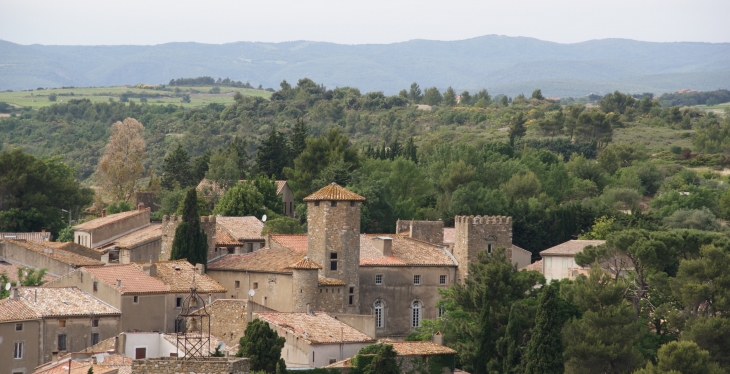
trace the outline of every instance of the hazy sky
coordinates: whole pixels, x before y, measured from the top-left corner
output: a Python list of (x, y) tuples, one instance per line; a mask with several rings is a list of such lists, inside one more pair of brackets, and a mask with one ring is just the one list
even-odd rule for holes
[(238, 41), (259, 41), (274, 42), (296, 40), (311, 40), (351, 44), (399, 42), (414, 39), (457, 40), (490, 34), (531, 37), (564, 43), (606, 38), (627, 38), (648, 41), (681, 41), (730, 42), (730, 0), (497, 0), (465, 1), (453, 0), (260, 0), (256, 1), (234, 0), (0, 0), (0, 39), (22, 44), (88, 45), (109, 44), (156, 44), (179, 41), (191, 41), (207, 43), (224, 43)]

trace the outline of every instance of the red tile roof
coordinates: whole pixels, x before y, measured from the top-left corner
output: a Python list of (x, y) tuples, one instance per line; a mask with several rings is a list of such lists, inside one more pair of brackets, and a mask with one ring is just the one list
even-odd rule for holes
[(48, 242), (44, 243), (6, 239), (7, 243), (11, 243), (48, 257), (69, 265), (78, 267), (85, 266), (103, 265), (103, 262), (58, 248), (53, 248), (60, 246), (56, 243), (48, 245)]
[(518, 270), (524, 270), (529, 271), (527, 270), (537, 271), (541, 273), (542, 275), (543, 269), (543, 260), (539, 260), (535, 262), (520, 269)]
[(253, 216), (239, 217), (230, 217), (216, 216), (216, 223), (217, 227), (222, 227), (235, 240), (241, 241), (242, 240), (264, 240), (261, 233), (265, 225), (258, 218)]
[(228, 233), (226, 229), (221, 226), (216, 226), (216, 246), (242, 246), (243, 243), (232, 238)]
[[(18, 269), (29, 269), (31, 268), (15, 262), (11, 260), (0, 261), (0, 274), (4, 272), (6, 273), (10, 281), (17, 284), (18, 280)], [(42, 279), (42, 281), (47, 282), (51, 281), (57, 278), (56, 276), (46, 273)]]
[(347, 284), (344, 281), (336, 279), (320, 277), (318, 279), (318, 285), (321, 286), (343, 286)]
[(322, 269), (322, 267), (318, 264), (311, 260), (307, 257), (306, 256), (299, 261), (287, 267), (290, 269), (302, 269), (300, 270)]
[(6, 232), (2, 232), (0, 235), (0, 239), (6, 238), (11, 239), (22, 239), (30, 241), (42, 242), (46, 242), (50, 241), (51, 237), (51, 232), (20, 232), (16, 233)]
[(108, 215), (107, 216), (91, 220), (87, 222), (77, 225), (72, 228), (75, 230), (84, 230), (84, 231), (97, 229), (104, 226), (111, 224), (142, 214), (149, 214), (149, 208), (142, 210), (136, 210)]
[[(156, 262), (157, 272), (157, 279), (168, 286), (170, 292), (179, 293), (189, 292), (194, 285), (199, 293), (221, 293), (226, 292), (225, 288), (212, 278), (204, 274), (198, 274), (195, 267), (186, 260), (174, 260), (172, 261)], [(144, 263), (134, 263), (138, 270), (144, 274), (142, 268)]]
[(324, 200), (333, 201), (366, 201), (365, 197), (359, 195), (340, 186), (334, 182), (329, 185), (304, 198), (303, 201), (320, 201)]
[(0, 322), (40, 319), (42, 316), (32, 308), (23, 300), (19, 298), (7, 298), (0, 301)]
[(308, 234), (271, 234), (271, 240), (279, 244), (284, 247), (292, 250), (306, 253), (308, 249)]
[(268, 249), (268, 248), (244, 254), (228, 254), (223, 256), (208, 263), (207, 270), (214, 270), (245, 271), (262, 272), (293, 273), (289, 266), (296, 263), (304, 258), (306, 253), (297, 252), (286, 249)]
[(271, 324), (296, 336), (310, 344), (366, 343), (374, 342), (374, 339), (323, 312), (305, 313), (260, 312), (256, 313), (258, 318)]
[(426, 356), (450, 354), (456, 354), (457, 352), (451, 348), (428, 341), (401, 341), (397, 342), (385, 341), (384, 344), (392, 345), (398, 356), (410, 356), (414, 355), (421, 356)]
[[(88, 267), (84, 269), (93, 275), (103, 282), (124, 294), (139, 294), (168, 293), (170, 289), (166, 284), (154, 277), (149, 276), (140, 270), (136, 264), (121, 264), (119, 265), (111, 265), (96, 267)], [(121, 280), (121, 287), (117, 287), (117, 279)]]
[(23, 298), (29, 306), (37, 312), (45, 317), (76, 316), (88, 316), (89, 314), (100, 315), (119, 315), (120, 311), (110, 305), (75, 287), (20, 287), (18, 290), (19, 296)]
[(456, 266), (456, 263), (452, 256), (444, 249), (437, 245), (399, 235), (389, 235), (392, 239), (392, 254), (389, 256), (384, 256), (373, 244), (373, 238), (383, 234), (361, 234), (360, 239), (360, 266)]
[(540, 252), (541, 256), (547, 255), (568, 256), (572, 256), (583, 251), (586, 246), (596, 246), (604, 244), (606, 240), (570, 240), (556, 246), (549, 248)]

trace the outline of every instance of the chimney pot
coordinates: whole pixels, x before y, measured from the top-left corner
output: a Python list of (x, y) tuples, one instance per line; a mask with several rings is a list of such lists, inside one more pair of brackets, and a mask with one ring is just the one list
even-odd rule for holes
[(155, 277), (156, 277), (157, 273), (157, 269), (156, 264), (149, 263), (143, 265), (143, 269), (144, 273), (150, 276)]
[(19, 298), (19, 294), (18, 289), (17, 287), (12, 287), (14, 288), (11, 288), (10, 298)]
[(52, 351), (52, 361), (53, 363), (57, 363), (58, 362), (58, 358), (59, 352), (57, 351)]
[(105, 217), (106, 215), (106, 209), (102, 209), (101, 213), (101, 217)]
[(120, 288), (122, 287), (122, 283), (121, 279), (116, 279), (116, 285), (119, 289)]

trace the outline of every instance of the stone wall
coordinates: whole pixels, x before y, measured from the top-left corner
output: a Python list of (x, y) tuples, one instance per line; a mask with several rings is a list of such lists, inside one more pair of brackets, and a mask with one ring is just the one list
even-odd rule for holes
[(411, 238), (420, 240), (439, 245), (443, 244), (443, 230), (444, 226), (443, 221), (438, 221), (398, 220), (396, 226), (396, 233), (401, 234), (406, 234)]
[(322, 285), (318, 287), (316, 305), (313, 306), (312, 310), (328, 312), (329, 313), (347, 313), (348, 308), (347, 304), (349, 300), (348, 287), (346, 286)]
[(187, 374), (191, 373), (202, 374), (249, 374), (249, 360), (246, 358), (216, 358), (210, 357), (202, 360), (185, 360), (174, 358), (162, 358), (135, 360), (132, 363), (132, 373), (163, 374)]
[[(166, 261), (170, 260), (170, 254), (172, 245), (175, 235), (176, 228), (182, 221), (182, 216), (178, 216), (174, 215), (170, 216), (164, 215), (162, 222), (162, 239), (159, 258), (160, 261)], [(216, 257), (215, 244), (216, 222), (216, 216), (204, 216), (199, 219), (201, 219), (201, 227), (207, 236), (208, 248), (208, 258), (211, 259)]]
[(477, 260), (477, 253), (490, 248), (504, 247), (508, 250), (507, 256), (511, 259), (512, 233), (512, 221), (511, 217), (501, 216), (455, 216), (455, 241), (453, 254), (459, 264), (457, 275), (457, 281), (464, 282), (468, 274), (468, 263)]
[(247, 317), (246, 308), (247, 300), (241, 299), (220, 299), (205, 307), (210, 316), (210, 333), (225, 342), (227, 346), (233, 346), (238, 344), (239, 340), (244, 334), (247, 324)]
[(318, 269), (293, 269), (293, 283), (292, 296), (294, 300), (294, 305), (293, 312), (307, 312), (309, 307), (312, 311), (317, 307), (318, 287)]
[[(313, 261), (324, 268), (319, 271), (322, 277), (343, 280), (348, 287), (354, 287), (353, 300), (352, 305), (347, 304), (345, 313), (359, 314), (359, 271), (360, 249), (360, 202), (354, 201), (309, 201), (308, 206), (308, 257)], [(337, 254), (337, 270), (331, 270), (331, 264), (333, 253)]]

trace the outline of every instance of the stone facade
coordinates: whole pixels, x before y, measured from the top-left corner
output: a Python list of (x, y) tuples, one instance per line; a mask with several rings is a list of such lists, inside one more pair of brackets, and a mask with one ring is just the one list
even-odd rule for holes
[(132, 373), (161, 374), (188, 374), (192, 373), (199, 374), (248, 374), (250, 365), (248, 358), (214, 358), (210, 357), (200, 360), (186, 360), (174, 358), (162, 358), (135, 360), (132, 363)]
[(499, 216), (456, 216), (455, 221), (456, 235), (453, 254), (459, 265), (456, 276), (458, 282), (463, 282), (468, 275), (468, 263), (473, 262), (477, 260), (477, 253), (483, 250), (490, 251), (499, 247), (503, 247), (507, 248), (507, 256), (511, 259), (512, 233), (512, 221), (511, 217)]
[(439, 245), (443, 244), (444, 239), (443, 230), (444, 226), (443, 221), (436, 221), (398, 220), (396, 224), (396, 233), (400, 234), (404, 234), (411, 238), (420, 240)]
[[(318, 288), (318, 269), (314, 268), (312, 269), (293, 269), (293, 274), (292, 281), (293, 287), (292, 294), (294, 301), (294, 305), (293, 312), (305, 312), (317, 309)], [(342, 303), (340, 297), (340, 308)]]
[[(162, 222), (162, 240), (159, 258), (160, 261), (166, 261), (170, 260), (170, 254), (177, 227), (182, 221), (182, 216), (178, 216), (174, 215), (170, 216), (164, 215)], [(211, 259), (217, 257), (216, 248), (216, 216), (204, 216), (200, 218), (201, 222), (201, 227), (207, 236), (208, 252), (208, 258)]]
[[(343, 313), (356, 314), (360, 311), (359, 298), (360, 223), (360, 201), (308, 201), (308, 249), (307, 254), (309, 259), (322, 266), (319, 276), (344, 281), (348, 290), (342, 297), (346, 307)], [(336, 265), (336, 271), (333, 267), (334, 261)], [(349, 292), (350, 287), (353, 292)]]

